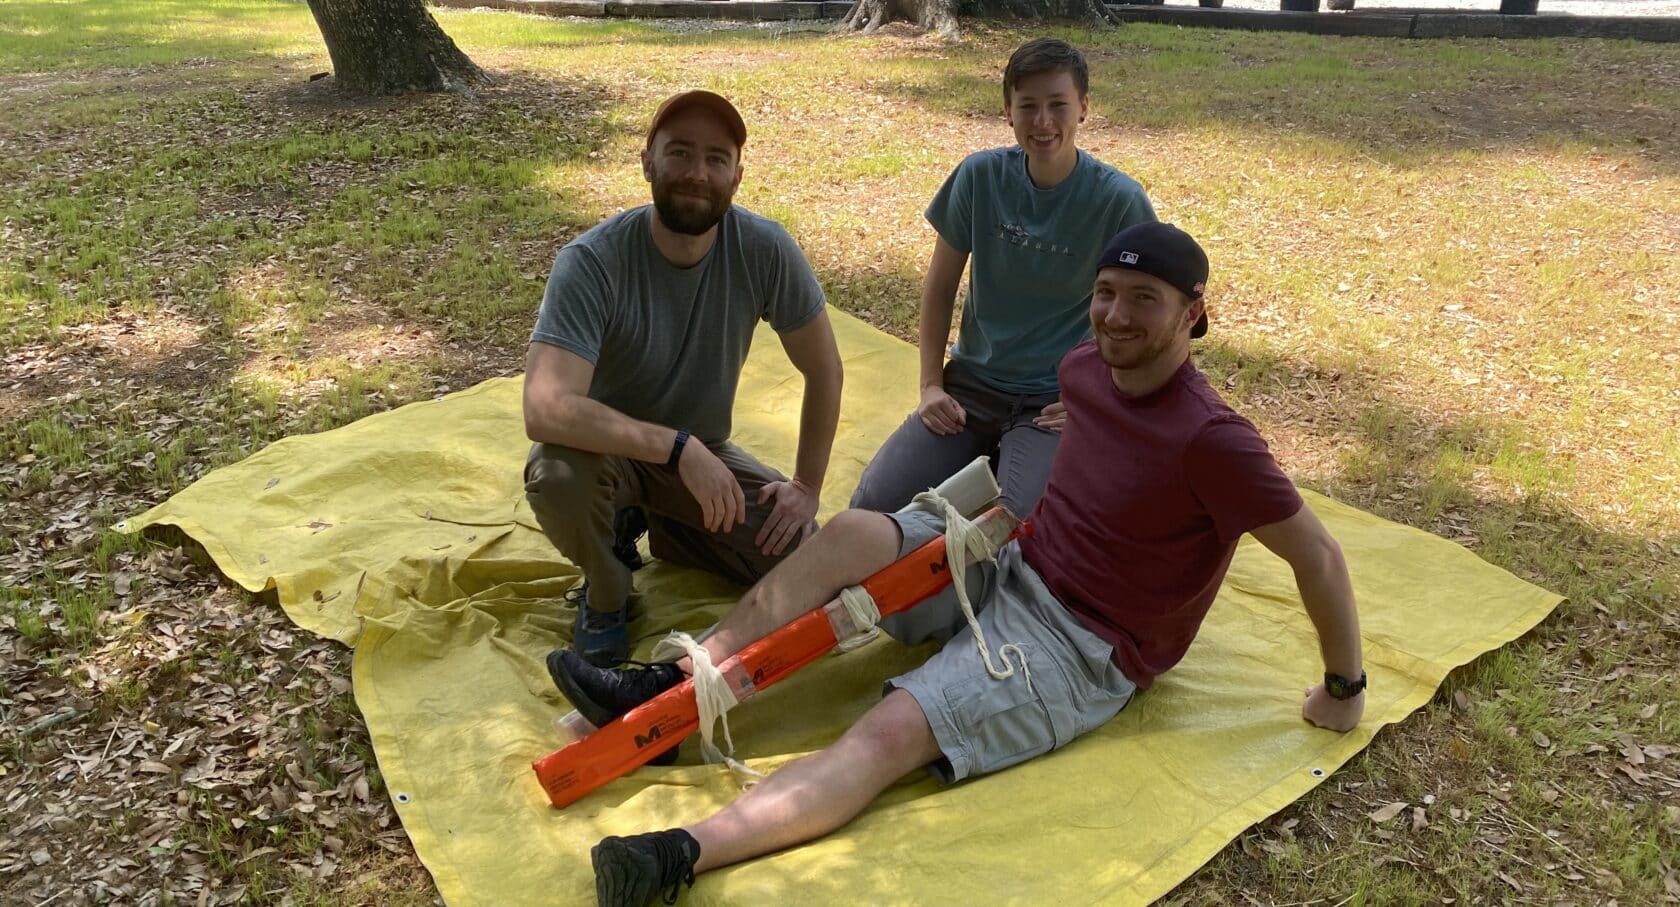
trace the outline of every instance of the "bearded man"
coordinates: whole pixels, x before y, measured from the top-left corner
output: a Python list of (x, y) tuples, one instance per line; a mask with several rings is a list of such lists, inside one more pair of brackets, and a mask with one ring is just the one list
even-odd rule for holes
[[(652, 118), (641, 160), (654, 202), (607, 219), (566, 245), (555, 258), (528, 350), (522, 408), (531, 448), (525, 469), (526, 495), (547, 538), (585, 574), (571, 648), (592, 664), (610, 666), (628, 658), (631, 575), (642, 564), (636, 541), (646, 531), (654, 557), (704, 569), (745, 584), (755, 582), (812, 532), (838, 419), (843, 371), (821, 289), (800, 248), (780, 224), (731, 204), (741, 181), (746, 125), (731, 102), (709, 91), (687, 91), (666, 99)], [(794, 474), (790, 479), (730, 442), (731, 417), (739, 376), (758, 321), (768, 321), (805, 383)]]

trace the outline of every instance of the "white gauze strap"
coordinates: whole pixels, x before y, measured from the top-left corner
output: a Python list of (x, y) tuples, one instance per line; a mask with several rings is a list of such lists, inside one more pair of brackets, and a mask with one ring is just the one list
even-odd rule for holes
[(1021, 649), (1015, 643), (1006, 643), (998, 649), (998, 657), (1004, 666), (1001, 670), (995, 666), (966, 588), (966, 568), (970, 555), (977, 562), (995, 562), (996, 557), (982, 530), (936, 491), (931, 489), (917, 495), (913, 502), (932, 506), (945, 520), (945, 539), (952, 586), (961, 609), (974, 636), (975, 642), (987, 673), (994, 679), (1001, 680), (1014, 675), (1015, 667), (1009, 657), (1012, 650), (1020, 664), (1028, 690), (1032, 692), (1030, 668)]
[(837, 643), (837, 652), (842, 653), (852, 651), (873, 640), (880, 634), (877, 624), (880, 618), (879, 608), (867, 590), (861, 584), (841, 589), (839, 600), (847, 615), (854, 632)]
[[(727, 722), (726, 713), (738, 704), (739, 700), (719, 670), (712, 662), (708, 651), (685, 632), (673, 631), (657, 644), (651, 656), (657, 661), (686, 655), (692, 662), (692, 678), (699, 719), (703, 759), (709, 763), (724, 763), (747, 786), (766, 776), (733, 758), (734, 746)], [(713, 741), (714, 725), (721, 721), (727, 753), (720, 750)]]

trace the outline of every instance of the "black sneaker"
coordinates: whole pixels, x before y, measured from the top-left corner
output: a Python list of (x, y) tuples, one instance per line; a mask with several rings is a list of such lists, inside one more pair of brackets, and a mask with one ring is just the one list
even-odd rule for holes
[(547, 668), (557, 687), (583, 716), (599, 728), (679, 683), (686, 675), (673, 663), (657, 663), (628, 668), (601, 668), (591, 664), (571, 650), (556, 650), (547, 657)]
[[(569, 650), (553, 650), (546, 659), (547, 670), (556, 686), (586, 720), (600, 728), (679, 683), (684, 677), (682, 671), (673, 663), (657, 663), (635, 668), (599, 668)], [(677, 756), (677, 744), (648, 761), (651, 765), (667, 765), (673, 763)]]
[(698, 842), (685, 830), (679, 828), (627, 837), (612, 836), (603, 839), (592, 849), (591, 856), (596, 876), (598, 906), (603, 907), (648, 907), (658, 895), (668, 905), (675, 904), (682, 886), (692, 887), (695, 880), (694, 866), (700, 854)]
[(648, 524), (645, 512), (641, 507), (629, 507), (617, 511), (614, 516), (613, 525), (614, 538), (612, 550), (616, 558), (629, 570), (633, 572), (645, 565), (638, 548), (638, 542), (648, 530)]

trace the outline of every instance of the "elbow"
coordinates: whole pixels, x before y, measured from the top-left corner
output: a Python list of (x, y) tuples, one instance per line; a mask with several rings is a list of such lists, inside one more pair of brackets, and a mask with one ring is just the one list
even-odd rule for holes
[(1322, 532), (1299, 546), (1285, 556), (1298, 581), (1328, 580), (1347, 573), (1346, 561), (1339, 543), (1327, 532)]
[(833, 389), (833, 394), (837, 400), (844, 385), (844, 367), (836, 351), (827, 370), (827, 381)]
[(1319, 545), (1322, 551), (1321, 558), (1328, 568), (1336, 572), (1346, 572), (1346, 561), (1341, 547), (1337, 541), (1326, 532)]
[(1313, 569), (1316, 575), (1327, 581), (1345, 580), (1348, 575), (1348, 569), (1343, 552), (1338, 542), (1326, 532), (1312, 548), (1313, 556)]
[(571, 423), (575, 410), (575, 401), (571, 395), (566, 395), (543, 406), (536, 405), (530, 400), (526, 401), (523, 410), (524, 427), (528, 440), (534, 443), (563, 444), (567, 428)]
[(836, 348), (824, 355), (819, 361), (802, 365), (795, 363), (795, 367), (806, 381), (807, 388), (818, 388), (824, 390), (837, 401), (844, 383), (844, 366)]

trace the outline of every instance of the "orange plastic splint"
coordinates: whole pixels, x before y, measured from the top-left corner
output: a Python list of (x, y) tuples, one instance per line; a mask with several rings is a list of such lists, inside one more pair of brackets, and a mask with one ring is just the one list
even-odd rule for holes
[[(692, 680), (686, 680), (597, 730), (532, 764), (538, 778), (554, 807), (566, 807), (588, 793), (636, 769), (698, 729), (699, 719)], [(791, 621), (717, 665), (738, 699), (743, 701), (760, 689), (780, 681), (834, 647), (840, 640), (866, 628), (853, 627), (845, 609), (836, 601)], [(882, 616), (905, 611), (943, 589), (951, 580), (944, 538), (933, 540), (862, 581), (862, 586), (872, 596)], [(994, 507), (975, 521), (995, 548), (1031, 530), (1002, 507)]]

